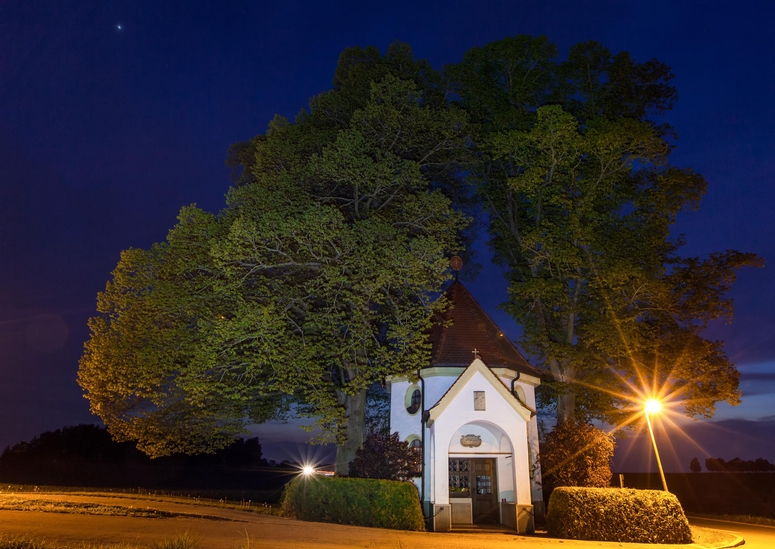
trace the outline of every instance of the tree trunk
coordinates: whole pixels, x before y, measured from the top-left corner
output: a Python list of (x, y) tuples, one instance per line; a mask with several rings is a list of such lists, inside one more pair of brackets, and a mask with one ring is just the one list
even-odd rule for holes
[(564, 424), (568, 421), (574, 421), (575, 413), (575, 394), (571, 385), (575, 377), (575, 369), (565, 364), (560, 363), (557, 359), (550, 359), (547, 362), (555, 382), (559, 382), (563, 384), (562, 391), (557, 397), (556, 419), (558, 425)]
[(348, 475), (349, 471), (349, 463), (355, 459), (357, 450), (361, 448), (364, 439), (366, 398), (367, 390), (363, 390), (354, 395), (344, 395), (344, 404), (347, 416), (346, 425), (346, 439), (345, 443), (337, 446), (335, 469), (337, 475)]
[(575, 412), (575, 393), (571, 392), (565, 392), (557, 395), (557, 425), (561, 425), (574, 420)]

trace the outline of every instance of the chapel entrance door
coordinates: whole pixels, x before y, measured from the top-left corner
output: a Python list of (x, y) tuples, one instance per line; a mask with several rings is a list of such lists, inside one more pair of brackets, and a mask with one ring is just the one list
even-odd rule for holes
[(495, 459), (491, 458), (471, 459), (472, 472), (471, 470), (471, 476), (473, 523), (498, 523), (500, 514), (497, 499), (496, 468)]

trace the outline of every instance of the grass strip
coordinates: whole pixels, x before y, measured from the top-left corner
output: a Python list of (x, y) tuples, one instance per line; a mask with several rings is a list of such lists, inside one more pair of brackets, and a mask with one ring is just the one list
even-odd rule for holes
[(689, 516), (693, 517), (717, 520), (721, 520), (733, 522), (737, 522), (750, 524), (775, 527), (775, 519), (766, 517), (747, 515), (726, 515), (704, 514), (690, 513)]
[(150, 501), (172, 503), (178, 503), (244, 511), (275, 516), (283, 516), (280, 504), (242, 499), (237, 500), (225, 498), (210, 498), (197, 495), (191, 495), (185, 490), (173, 491), (162, 490), (156, 491), (139, 491), (135, 489), (96, 489), (83, 487), (40, 486), (34, 485), (6, 484), (0, 484), (0, 494), (34, 493), (64, 495), (87, 496), (95, 496), (119, 499), (139, 499)]
[(30, 511), (60, 513), (96, 515), (103, 516), (123, 516), (149, 518), (169, 518), (178, 517), (199, 518), (211, 520), (231, 520), (226, 518), (200, 514), (177, 513), (149, 508), (128, 506), (119, 506), (90, 503), (44, 500), (4, 495), (0, 495), (0, 510)]
[[(120, 493), (89, 491), (81, 492), (63, 492), (62, 495), (101, 497), (116, 499), (135, 499), (147, 501), (193, 505), (251, 512), (276, 516), (284, 516), (280, 504), (273, 504), (239, 501), (219, 500), (194, 496)], [(56, 492), (49, 492), (56, 495)]]
[(0, 535), (0, 549), (147, 549), (147, 547), (132, 544), (120, 543), (97, 544), (82, 542), (70, 543), (65, 545), (34, 537), (27, 535), (16, 536), (6, 535)]
[[(59, 543), (27, 535), (16, 536), (0, 535), (0, 549), (148, 549), (148, 546), (125, 543), (101, 543), (97, 544), (85, 542), (77, 542), (64, 545)], [(200, 549), (200, 545), (198, 537), (186, 531), (182, 533), (166, 537), (162, 540), (153, 543), (149, 549)]]

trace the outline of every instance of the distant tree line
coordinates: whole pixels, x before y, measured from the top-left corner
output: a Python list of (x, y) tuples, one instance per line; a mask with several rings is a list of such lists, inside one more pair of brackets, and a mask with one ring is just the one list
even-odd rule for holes
[[(768, 460), (761, 458), (754, 460), (743, 460), (737, 457), (728, 461), (721, 458), (709, 458), (705, 460), (705, 467), (708, 472), (775, 472), (775, 464), (770, 463)], [(695, 456), (690, 463), (690, 470), (696, 473), (702, 470), (699, 460)]]
[(240, 438), (228, 446), (213, 453), (193, 455), (176, 454), (162, 458), (152, 459), (136, 448), (136, 444), (131, 442), (115, 442), (105, 428), (89, 424), (81, 424), (43, 433), (28, 442), (20, 442), (12, 446), (7, 447), (0, 457), (0, 467), (30, 467), (70, 463), (135, 464), (151, 465), (161, 467), (197, 467), (218, 466), (234, 468), (243, 468), (276, 465), (274, 461), (270, 462), (262, 458), (262, 450), (258, 438), (244, 439)]

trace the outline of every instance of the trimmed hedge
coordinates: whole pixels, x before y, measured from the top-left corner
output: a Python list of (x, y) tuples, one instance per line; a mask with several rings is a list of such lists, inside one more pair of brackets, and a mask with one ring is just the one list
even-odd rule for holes
[(303, 520), (394, 529), (420, 531), (426, 529), (416, 487), (411, 482), (341, 477), (299, 476), (287, 485), (283, 497), (282, 508), (285, 515)]
[(558, 538), (600, 541), (645, 543), (692, 543), (690, 527), (676, 495), (664, 491), (609, 488), (557, 487), (553, 492), (549, 501), (547, 527), (549, 535)]

